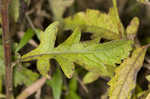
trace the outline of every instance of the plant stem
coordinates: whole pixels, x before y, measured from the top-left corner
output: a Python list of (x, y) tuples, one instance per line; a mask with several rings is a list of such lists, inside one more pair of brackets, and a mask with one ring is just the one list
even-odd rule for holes
[(11, 0), (1, 0), (1, 7), (2, 23), (2, 27), (3, 31), (2, 35), (3, 43), (4, 52), (5, 68), (5, 79), (6, 95), (6, 99), (12, 99), (13, 95), (12, 89), (13, 91), (12, 82), (12, 75), (11, 60), (11, 45), (10, 41), (11, 43), (10, 39), (11, 39), (9, 31), (9, 21), (8, 17), (9, 19), (8, 13), (8, 9), (9, 1)]

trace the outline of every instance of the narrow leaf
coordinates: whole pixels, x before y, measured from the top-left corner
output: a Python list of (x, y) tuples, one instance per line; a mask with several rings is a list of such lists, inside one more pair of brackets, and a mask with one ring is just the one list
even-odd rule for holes
[(85, 76), (83, 80), (84, 83), (87, 84), (92, 82), (96, 80), (100, 77), (100, 74), (92, 72), (88, 72)]
[(47, 84), (52, 87), (53, 93), (53, 95), (54, 99), (60, 99), (61, 94), (62, 90), (62, 85), (63, 83), (61, 71), (58, 69), (57, 70), (52, 77), (52, 79), (47, 81)]
[(139, 24), (139, 19), (136, 17), (134, 17), (131, 21), (126, 30), (127, 36), (128, 39), (133, 40), (134, 40), (135, 37), (138, 30)]
[(28, 29), (25, 33), (18, 46), (17, 45), (16, 52), (17, 52), (22, 48), (24, 47), (24, 44), (25, 46), (32, 37), (33, 37), (34, 33), (35, 32), (31, 29)]
[(131, 57), (126, 59), (116, 70), (115, 73), (116, 73), (115, 75), (112, 79), (108, 84), (110, 85), (109, 93), (110, 99), (130, 99), (133, 91), (136, 85), (136, 77), (138, 72), (141, 68), (144, 60), (145, 52), (146, 54), (146, 49), (142, 47), (138, 48), (136, 48)]
[(77, 93), (78, 83), (76, 79), (76, 78), (73, 77), (70, 81), (69, 84), (69, 92), (65, 98), (66, 99), (81, 99), (79, 95)]

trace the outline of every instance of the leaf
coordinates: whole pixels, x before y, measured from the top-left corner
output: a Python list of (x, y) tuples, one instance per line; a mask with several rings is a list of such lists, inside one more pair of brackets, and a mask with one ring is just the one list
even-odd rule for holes
[(74, 0), (49, 0), (49, 4), (51, 8), (54, 18), (54, 20), (59, 21), (61, 20), (66, 9), (73, 4)]
[(11, 17), (15, 20), (13, 21), (17, 22), (19, 17), (19, 12), (20, 4), (19, 0), (11, 0), (9, 8), (9, 10)]
[(61, 72), (58, 68), (57, 70), (52, 77), (52, 79), (47, 81), (47, 84), (52, 87), (53, 93), (53, 95), (54, 99), (60, 99), (61, 94), (62, 90), (63, 81)]
[(84, 77), (83, 82), (86, 84), (90, 83), (96, 80), (100, 77), (100, 74), (92, 72), (88, 72)]
[(115, 75), (108, 84), (110, 85), (109, 92), (110, 99), (130, 99), (133, 91), (136, 85), (136, 77), (138, 72), (141, 68), (144, 60), (145, 52), (146, 54), (146, 49), (142, 47), (138, 48), (136, 48), (133, 53), (131, 57), (126, 59), (117, 69), (116, 67), (115, 73), (116, 73)]
[[(71, 36), (64, 42), (58, 46), (59, 47), (54, 48), (55, 38), (56, 40), (56, 34), (57, 30), (58, 22), (55, 22), (49, 26), (48, 27), (45, 31), (45, 32), (41, 34), (41, 42), (39, 46), (35, 49), (28, 53), (22, 56), (22, 60), (25, 61), (34, 60), (32, 59), (37, 59), (38, 61), (42, 60), (40, 64), (44, 64), (48, 62), (48, 59), (52, 59), (53, 58), (57, 60), (57, 61), (60, 65), (63, 71), (68, 78), (72, 78), (71, 77), (74, 71), (74, 62), (82, 66), (86, 69), (93, 72), (101, 74), (103, 76), (112, 76), (113, 73), (108, 71), (112, 68), (116, 66), (115, 65), (117, 62), (118, 64), (122, 62), (120, 61), (128, 57), (129, 53), (132, 49), (132, 41), (122, 40), (118, 40), (105, 43), (101, 44), (95, 43), (89, 45), (89, 44), (82, 42), (80, 42), (81, 34), (80, 29), (78, 28), (76, 28)], [(46, 68), (45, 70), (41, 69), (43, 70), (39, 69), (39, 70), (42, 75), (46, 76), (46, 72), (47, 74), (49, 70), (47, 67), (49, 67), (49, 64), (45, 65), (41, 65), (41, 68)], [(38, 62), (37, 62), (38, 64), (40, 63)], [(40, 66), (39, 64), (38, 67)]]
[(33, 37), (34, 33), (35, 32), (31, 29), (28, 29), (25, 33), (18, 46), (17, 45), (16, 52), (17, 52), (22, 48), (24, 47), (24, 44), (25, 46), (32, 37)]
[(64, 19), (64, 27), (67, 31), (69, 29), (73, 30), (77, 27), (79, 26), (84, 32), (89, 32), (93, 33), (94, 37), (101, 37), (103, 38), (112, 40), (113, 39), (119, 39), (121, 38), (121, 34), (123, 34), (124, 30), (122, 25), (120, 21), (117, 20), (119, 19), (116, 19), (115, 11), (114, 8), (112, 8), (110, 9), (108, 14), (97, 11), (99, 10), (95, 10), (89, 9), (85, 11), (87, 12), (80, 12), (74, 15), (73, 17), (71, 16)]
[[(45, 31), (46, 32), (41, 32), (40, 42), (41, 40), (41, 42), (39, 46), (34, 50), (27, 54), (22, 57), (23, 58), (30, 56), (39, 55), (44, 53), (48, 53), (49, 51), (51, 52), (53, 50), (55, 42), (57, 30), (58, 22), (56, 22), (54, 23), (48, 27), (47, 28)], [(52, 57), (50, 56), (44, 56), (48, 58), (41, 57), (37, 57), (39, 62), (37, 62), (38, 68), (41, 74), (45, 76), (47, 76), (47, 74), (49, 70), (50, 64), (48, 59)], [(30, 60), (34, 59), (34, 57), (32, 58), (30, 58)], [(41, 64), (41, 68), (40, 66)]]
[(133, 40), (134, 40), (135, 37), (138, 30), (139, 24), (139, 19), (136, 17), (134, 17), (131, 21), (126, 30), (127, 36), (128, 39)]
[(79, 95), (78, 95), (76, 91), (77, 91), (78, 86), (77, 82), (78, 83), (75, 77), (74, 77), (70, 80), (69, 85), (69, 92), (66, 96), (65, 99), (81, 99)]
[(16, 88), (18, 85), (25, 84), (27, 86), (31, 85), (31, 84), (37, 80), (39, 76), (37, 73), (33, 72), (30, 70), (24, 67), (18, 68), (20, 67), (14, 69), (14, 84)]

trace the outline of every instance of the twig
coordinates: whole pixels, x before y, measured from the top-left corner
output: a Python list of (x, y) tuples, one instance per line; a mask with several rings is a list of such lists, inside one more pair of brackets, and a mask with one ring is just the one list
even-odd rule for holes
[(41, 96), (41, 89), (42, 88), (38, 89), (35, 95), (35, 98), (38, 99), (42, 99), (40, 98)]
[(78, 76), (76, 77), (81, 86), (85, 91), (87, 93), (88, 93), (88, 89), (80, 79)]
[(45, 83), (47, 79), (46, 77), (42, 77), (42, 78), (38, 80), (30, 86), (25, 89), (17, 98), (18, 99), (26, 99), (26, 98), (34, 93), (40, 89)]
[(13, 94), (12, 90), (13, 92), (12, 81), (12, 75), (11, 60), (11, 39), (9, 31), (9, 26), (8, 7), (10, 0), (1, 0), (1, 7), (2, 23), (2, 27), (3, 31), (2, 35), (3, 43), (4, 52), (5, 68), (5, 79), (6, 95), (6, 99), (11, 99), (13, 98)]
[(29, 24), (35, 33), (38, 34), (38, 32), (32, 23), (32, 22), (29, 16), (29, 13), (26, 13), (25, 16)]

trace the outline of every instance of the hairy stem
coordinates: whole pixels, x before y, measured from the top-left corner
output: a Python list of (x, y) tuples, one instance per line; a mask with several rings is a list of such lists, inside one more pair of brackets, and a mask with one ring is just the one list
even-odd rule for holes
[(10, 39), (11, 39), (9, 31), (9, 22), (8, 17), (9, 19), (8, 14), (8, 9), (9, 1), (11, 0), (1, 0), (1, 7), (2, 23), (2, 27), (3, 31), (2, 35), (3, 43), (4, 52), (5, 68), (5, 79), (6, 95), (6, 99), (12, 99), (13, 95), (12, 90), (13, 90), (12, 83), (12, 75), (11, 60), (11, 46), (10, 41), (11, 43)]

